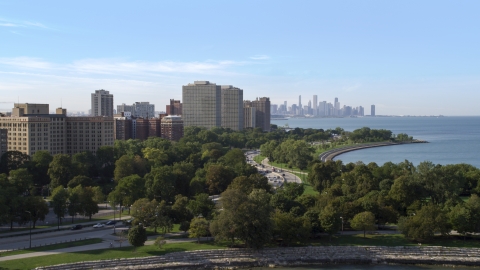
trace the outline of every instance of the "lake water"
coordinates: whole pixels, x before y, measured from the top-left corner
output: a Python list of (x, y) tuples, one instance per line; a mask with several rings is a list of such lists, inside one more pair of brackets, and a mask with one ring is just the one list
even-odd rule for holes
[(412, 144), (382, 147), (373, 148), (349, 152), (335, 157), (345, 163), (361, 161), (365, 163), (375, 162), (379, 165), (389, 161), (397, 163), (407, 160), (416, 165), (423, 161), (430, 161), (436, 164), (451, 164), (466, 163), (480, 168), (480, 117), (363, 117), (361, 118), (291, 118), (287, 120), (271, 120), (272, 124), (280, 126), (288, 124), (290, 128), (298, 127), (302, 128), (329, 129), (340, 127), (347, 131), (352, 131), (359, 128), (366, 127), (374, 129), (384, 129), (391, 130), (394, 134), (405, 133), (417, 139), (429, 141), (425, 144)]

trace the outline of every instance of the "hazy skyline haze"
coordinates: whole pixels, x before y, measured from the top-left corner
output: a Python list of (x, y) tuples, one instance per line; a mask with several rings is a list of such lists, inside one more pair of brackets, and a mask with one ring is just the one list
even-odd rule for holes
[(365, 106), (365, 113), (369, 114), (371, 104), (375, 104), (378, 115), (480, 115), (480, 107), (476, 105), (480, 97), (479, 11), (480, 1), (237, 1), (141, 1), (133, 3), (126, 1), (85, 1), (73, 3), (60, 1), (0, 1), (0, 101), (13, 103), (0, 103), (0, 111), (10, 110), (14, 102), (49, 103), (51, 110), (61, 105), (71, 111), (88, 111), (90, 107), (90, 94), (99, 89), (109, 90), (114, 96), (114, 104), (148, 101), (156, 106), (157, 111), (164, 110), (170, 98), (181, 99), (182, 86), (197, 80), (207, 80), (219, 84), (231, 84), (244, 90), (244, 100), (263, 96), (270, 97), (272, 104), (297, 103), (300, 94), (305, 105), (316, 94), (319, 101), (332, 102), (336, 96), (342, 105)]

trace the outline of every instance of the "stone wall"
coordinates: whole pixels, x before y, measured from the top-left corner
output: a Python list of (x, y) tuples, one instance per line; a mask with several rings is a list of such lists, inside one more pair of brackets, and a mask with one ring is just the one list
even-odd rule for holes
[(39, 270), (82, 269), (183, 269), (230, 268), (288, 266), (331, 264), (372, 264), (383, 263), (412, 264), (457, 265), (480, 266), (480, 249), (472, 248), (421, 247), (407, 247), (339, 246), (318, 246), (314, 247), (272, 248), (257, 251), (242, 249), (205, 250), (178, 252), (170, 253), (162, 256), (83, 262), (35, 268)]

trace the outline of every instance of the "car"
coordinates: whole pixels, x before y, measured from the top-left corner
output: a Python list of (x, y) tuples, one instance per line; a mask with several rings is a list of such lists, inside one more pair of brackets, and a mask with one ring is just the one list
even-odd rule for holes
[(94, 225), (93, 228), (101, 228), (105, 226), (105, 224), (98, 223)]
[(73, 226), (72, 225), (71, 230), (79, 230), (83, 228), (83, 226), (79, 224)]
[(111, 221), (113, 220), (106, 222), (105, 225), (115, 225), (117, 221)]

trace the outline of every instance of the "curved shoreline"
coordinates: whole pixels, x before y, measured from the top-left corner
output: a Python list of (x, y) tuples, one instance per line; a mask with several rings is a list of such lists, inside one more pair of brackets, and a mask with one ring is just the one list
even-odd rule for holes
[(38, 270), (89, 269), (192, 269), (228, 269), (258, 267), (302, 266), (313, 265), (346, 264), (370, 264), (437, 265), (468, 266), (480, 266), (480, 248), (452, 248), (436, 246), (400, 246), (396, 247), (376, 246), (309, 246), (303, 247), (269, 248), (261, 250), (236, 249), (203, 250), (174, 252), (159, 256), (72, 263), (52, 266), (37, 267)]
[(331, 160), (337, 156), (341, 155), (341, 154), (353, 151), (371, 148), (376, 147), (399, 145), (417, 143), (428, 143), (427, 141), (415, 140), (414, 141), (402, 142), (383, 142), (367, 144), (361, 144), (352, 146), (348, 146), (341, 148), (334, 149), (324, 152), (323, 153), (319, 155), (319, 159), (324, 162)]

